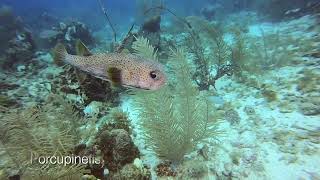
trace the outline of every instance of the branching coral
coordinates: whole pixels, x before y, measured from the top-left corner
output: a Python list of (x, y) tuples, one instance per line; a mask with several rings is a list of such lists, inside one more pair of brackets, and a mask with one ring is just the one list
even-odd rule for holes
[(176, 86), (173, 90), (168, 86), (165, 87), (156, 92), (139, 94), (136, 96), (137, 108), (141, 122), (142, 127), (146, 135), (145, 137), (146, 141), (155, 152), (162, 158), (177, 162), (181, 160), (185, 154), (191, 151), (195, 145), (206, 138), (215, 138), (218, 132), (217, 127), (217, 122), (211, 119), (210, 110), (210, 104), (206, 101), (204, 97), (200, 96), (198, 89), (194, 86), (190, 77), (190, 71), (187, 60), (187, 53), (183, 50), (172, 50), (171, 61), (175, 62), (173, 66), (177, 82)]

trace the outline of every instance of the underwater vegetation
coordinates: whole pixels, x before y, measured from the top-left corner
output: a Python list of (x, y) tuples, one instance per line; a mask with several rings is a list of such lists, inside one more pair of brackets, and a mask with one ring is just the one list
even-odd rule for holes
[[(106, 27), (103, 21), (85, 22), (81, 17), (58, 17), (46, 11), (19, 17), (6, 5), (0, 9), (0, 179), (127, 179), (278, 179), (317, 179), (319, 175), (319, 157), (320, 73), (319, 69), (320, 35), (319, 1), (264, 1), (242, 0), (209, 1), (202, 5), (195, 1), (187, 1), (174, 6), (174, 2), (157, 0), (137, 0), (136, 15), (124, 19), (130, 23), (114, 20), (109, 2), (97, 1), (97, 16), (111, 18)], [(91, 54), (84, 46), (76, 48), (79, 40), (83, 41), (95, 55), (102, 52), (117, 53), (121, 57), (133, 55), (142, 59), (147, 59), (147, 63), (163, 65), (166, 82), (162, 88), (152, 91), (118, 86), (107, 81), (99, 79), (70, 65), (55, 66), (50, 50), (58, 43), (64, 44), (69, 53), (78, 57)], [(69, 156), (94, 157), (100, 162), (96, 164), (83, 164), (79, 162), (65, 166), (38, 164), (36, 156)], [(100, 24), (102, 30), (97, 31), (96, 24)], [(147, 74), (147, 78), (154, 77), (154, 73)], [(92, 14), (85, 14), (87, 19)]]
[[(24, 179), (47, 179), (58, 178), (65, 179), (69, 178), (74, 179), (79, 179), (85, 170), (85, 166), (81, 165), (65, 166), (56, 166), (54, 165), (46, 167), (36, 162), (32, 162), (34, 157), (32, 156), (40, 156), (57, 155), (61, 156), (69, 154), (72, 152), (76, 144), (79, 143), (80, 134), (85, 131), (79, 131), (79, 124), (83, 122), (71, 105), (61, 98), (57, 96), (53, 96), (48, 99), (49, 103), (41, 107), (33, 107), (23, 110), (10, 112), (1, 118), (1, 147), (4, 148), (5, 153), (3, 159), (8, 162), (2, 168), (6, 169), (9, 176), (18, 175)], [(10, 174), (14, 172), (16, 174)]]
[[(189, 152), (200, 142), (209, 137), (215, 137), (220, 133), (217, 128), (219, 123), (211, 117), (211, 105), (206, 101), (204, 96), (202, 97), (197, 89), (192, 83), (190, 76), (190, 70), (187, 61), (187, 55), (185, 51), (181, 49), (176, 50), (172, 50), (172, 54), (170, 58), (174, 63), (173, 70), (176, 74), (176, 78), (175, 81), (180, 82), (174, 87), (165, 87), (154, 93), (137, 95), (136, 100), (143, 130), (146, 134), (146, 141), (159, 157), (174, 162), (178, 162), (182, 160), (183, 156)], [(139, 38), (135, 47), (138, 54), (142, 56), (152, 56), (156, 61), (154, 49), (150, 47), (148, 41)], [(139, 41), (141, 41), (146, 44), (143, 47)]]
[[(107, 167), (109, 172), (108, 176), (116, 178), (121, 177), (150, 177), (149, 169), (134, 161), (139, 161), (139, 153), (130, 136), (131, 132), (126, 114), (116, 109), (111, 111), (106, 123), (97, 131), (95, 125), (97, 117), (84, 117), (68, 102), (62, 97), (57, 95), (50, 95), (44, 105), (32, 107), (2, 114), (1, 119), (1, 147), (2, 149), (1, 158), (5, 160), (5, 164), (1, 164), (2, 174), (8, 177), (18, 176), (24, 179), (77, 179), (84, 178), (84, 174), (92, 174), (97, 177), (104, 177), (104, 171), (103, 167)], [(65, 166), (57, 164), (42, 164), (37, 161), (37, 157), (56, 156), (61, 157), (70, 155), (75, 156), (79, 156), (94, 157), (98, 159), (100, 164), (81, 164), (79, 163)], [(129, 168), (132, 173), (126, 172)]]
[[(186, 42), (186, 44), (191, 44), (191, 46), (188, 46), (195, 57), (193, 60), (196, 67), (194, 71), (192, 76), (194, 80), (198, 85), (200, 90), (209, 90), (210, 86), (216, 87), (215, 86), (216, 79), (217, 80), (225, 75), (232, 75), (233, 69), (231, 63), (228, 64), (229, 57), (229, 52), (227, 48), (227, 45), (223, 38), (223, 33), (221, 27), (217, 24), (210, 24), (209, 21), (204, 20), (198, 17), (187, 17), (188, 23), (189, 21), (192, 26), (197, 28), (195, 29), (190, 28), (189, 33), (189, 37)], [(209, 54), (205, 52), (205, 47), (207, 46), (214, 51)], [(215, 69), (215, 76), (211, 73)], [(200, 32), (202, 33), (195, 33)]]
[[(200, 90), (208, 90), (212, 87), (215, 87), (216, 81), (225, 76), (238, 79), (244, 83), (251, 77), (247, 74), (253, 74), (257, 76), (266, 74), (268, 71), (288, 65), (289, 61), (296, 57), (297, 52), (294, 52), (298, 49), (301, 51), (298, 47), (288, 47), (289, 42), (295, 41), (292, 37), (276, 32), (266, 34), (262, 28), (260, 28), (261, 37), (249, 37), (247, 34), (247, 28), (243, 23), (241, 27), (237, 24), (234, 24), (227, 26), (214, 22), (210, 22), (199, 17), (192, 16), (185, 18), (190, 24), (191, 28), (187, 28), (187, 38), (183, 41), (194, 57), (193, 59), (192, 78), (198, 86)], [(232, 37), (231, 41), (227, 39), (227, 36)]]

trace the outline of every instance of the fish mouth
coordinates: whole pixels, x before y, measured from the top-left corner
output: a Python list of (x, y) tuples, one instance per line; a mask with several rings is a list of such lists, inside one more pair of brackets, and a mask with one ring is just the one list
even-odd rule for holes
[(122, 85), (125, 87), (134, 89), (145, 90), (149, 90), (147, 91), (152, 90), (150, 88), (137, 86), (133, 85)]

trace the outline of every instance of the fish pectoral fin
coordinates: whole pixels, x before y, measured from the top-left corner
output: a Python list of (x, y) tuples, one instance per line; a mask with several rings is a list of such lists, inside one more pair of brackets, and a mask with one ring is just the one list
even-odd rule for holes
[(82, 56), (89, 56), (93, 55), (89, 50), (79, 38), (76, 42), (76, 54)]
[(113, 86), (120, 86), (122, 85), (121, 74), (121, 70), (117, 68), (111, 67), (112, 68), (108, 68), (107, 71), (108, 76)]

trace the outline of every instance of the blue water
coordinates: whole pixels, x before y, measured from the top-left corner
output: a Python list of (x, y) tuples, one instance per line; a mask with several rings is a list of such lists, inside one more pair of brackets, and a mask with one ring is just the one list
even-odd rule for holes
[[(60, 0), (54, 1), (46, 0), (42, 1), (34, 0), (23, 2), (25, 1), (17, 1), (3, 0), (2, 3), (10, 6), (14, 8), (14, 12), (18, 15), (20, 15), (26, 18), (41, 14), (44, 12), (47, 12), (56, 16), (61, 17), (72, 17), (84, 22), (90, 25), (94, 26), (98, 26), (102, 24), (105, 20), (100, 9), (96, 0), (82, 0), (78, 1), (70, 0)], [(105, 1), (101, 1), (104, 3), (105, 7), (115, 24), (127, 24), (135, 16), (135, 12), (137, 8), (137, 4), (133, 1), (127, 0), (109, 0)], [(188, 10), (193, 14), (196, 10), (203, 6), (206, 2), (206, 0), (198, 1), (189, 7), (181, 8), (181, 1), (169, 1), (165, 2), (171, 8), (180, 13), (189, 14)]]

